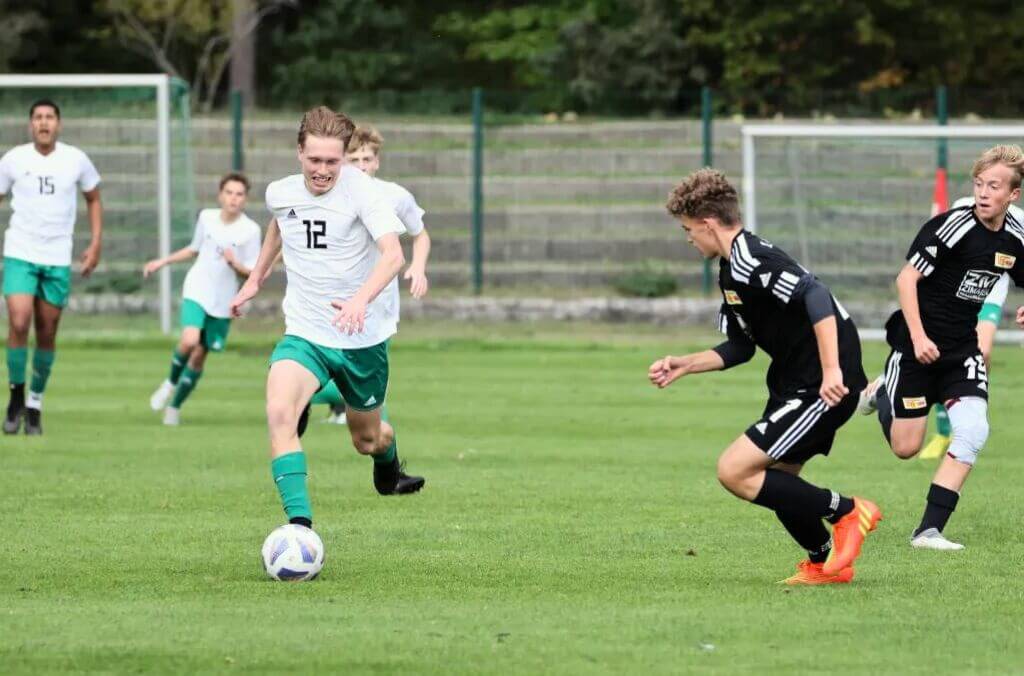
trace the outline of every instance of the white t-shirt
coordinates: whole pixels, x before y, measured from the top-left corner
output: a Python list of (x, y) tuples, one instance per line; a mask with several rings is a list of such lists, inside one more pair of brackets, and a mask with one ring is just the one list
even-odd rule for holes
[(327, 194), (319, 195), (310, 194), (300, 173), (269, 184), (266, 193), (267, 207), (277, 220), (282, 240), (282, 251), (286, 270), (287, 288), (282, 306), (286, 322), (285, 333), (303, 338), (323, 347), (357, 349), (379, 344), (397, 332), (397, 313), (385, 288), (367, 307), (364, 329), (360, 334), (347, 335), (330, 324), (337, 311), (329, 304), (333, 300), (350, 299), (368, 279), (380, 256), (375, 241), (390, 233), (398, 235), (406, 231), (373, 179), (351, 165), (343, 165), (335, 185)]
[[(1004, 273), (989, 293), (983, 304), (994, 304), (1001, 308), (1004, 304), (1009, 290), (1010, 278), (1008, 273)], [(1011, 204), (1008, 210), (1019, 223), (1024, 223), (1024, 210), (1015, 205)], [(974, 203), (973, 197), (964, 197), (954, 201), (953, 208), (971, 205), (972, 207)]]
[(225, 224), (221, 219), (221, 209), (212, 208), (199, 211), (193, 238), (188, 247), (199, 254), (187, 274), (183, 286), (183, 297), (195, 301), (212, 317), (230, 318), (230, 304), (240, 286), (239, 276), (224, 258), (224, 251), (231, 248), (237, 261), (246, 267), (253, 268), (258, 258), (261, 246), (261, 232), (259, 226), (243, 213), (233, 223)]
[[(401, 221), (407, 233), (413, 236), (419, 235), (424, 229), (423, 217), (425, 212), (418, 204), (412, 194), (406, 189), (398, 184), (374, 178), (374, 183), (379, 186), (398, 217)], [(400, 314), (400, 307), (399, 276), (396, 276), (381, 295), (387, 294), (393, 306), (393, 310), (396, 321)]]
[(48, 155), (39, 154), (32, 142), (14, 147), (0, 158), (0, 196), (12, 192), (12, 213), (4, 244), (4, 256), (25, 260), (38, 265), (70, 266), (72, 259), (73, 233), (76, 217), (78, 191), (87, 192), (96, 188), (100, 182), (100, 175), (86, 154), (73, 146), (58, 141)]

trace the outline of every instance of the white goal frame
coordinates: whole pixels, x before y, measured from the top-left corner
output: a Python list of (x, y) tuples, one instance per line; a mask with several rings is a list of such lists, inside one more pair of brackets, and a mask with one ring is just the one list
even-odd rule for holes
[[(126, 87), (152, 87), (155, 91), (157, 110), (157, 156), (159, 257), (165, 257), (170, 254), (171, 242), (171, 176), (170, 153), (170, 76), (163, 74), (105, 74), (101, 75), (81, 74), (60, 74), (56, 75), (0, 75), (0, 88), (103, 88)], [(160, 321), (161, 329), (165, 334), (170, 333), (172, 304), (171, 289), (171, 271), (168, 265), (159, 270)]]
[[(757, 232), (757, 211), (755, 143), (758, 138), (894, 138), (939, 139), (1016, 139), (1024, 141), (1024, 125), (922, 125), (880, 124), (864, 125), (824, 124), (746, 124), (741, 127), (743, 176), (742, 181), (744, 226), (752, 232)], [(1024, 333), (999, 331), (996, 335), (996, 341), (1002, 343), (1024, 343)], [(884, 330), (861, 328), (860, 333), (866, 339), (884, 339)]]

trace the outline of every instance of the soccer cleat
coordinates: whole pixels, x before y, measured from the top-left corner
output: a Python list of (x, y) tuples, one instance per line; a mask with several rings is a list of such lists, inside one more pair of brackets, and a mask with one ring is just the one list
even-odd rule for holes
[(797, 564), (798, 572), (790, 577), (780, 581), (787, 585), (816, 585), (840, 583), (850, 583), (854, 577), (854, 567), (843, 568), (838, 574), (832, 575), (826, 574), (822, 571), (823, 563), (814, 563), (809, 560), (803, 560)]
[(178, 426), (180, 423), (180, 409), (169, 406), (164, 410), (163, 424), (166, 426)]
[(346, 425), (347, 421), (346, 416), (346, 408), (343, 403), (338, 405), (330, 404), (330, 414), (326, 421), (333, 424)]
[(25, 415), (24, 394), (24, 384), (10, 385), (10, 396), (5, 419), (3, 425), (3, 430), (5, 434), (17, 434), (20, 430), (23, 419)]
[(884, 376), (880, 376), (865, 387), (861, 392), (858, 401), (857, 412), (863, 415), (872, 415), (877, 409), (877, 392), (884, 382)]
[(851, 566), (860, 553), (862, 545), (869, 532), (875, 530), (878, 522), (882, 519), (881, 511), (873, 502), (853, 496), (854, 508), (833, 526), (833, 548), (822, 569), (824, 573), (834, 575)]
[(165, 379), (161, 384), (152, 394), (149, 401), (152, 411), (160, 411), (165, 407), (168, 401), (175, 390), (175, 386)]
[(943, 457), (947, 451), (951, 441), (950, 437), (938, 434), (935, 434), (929, 442), (924, 447), (918, 455), (919, 459), (935, 459)]
[(422, 489), (425, 483), (425, 477), (411, 476), (404, 473), (404, 463), (400, 463), (396, 455), (395, 459), (390, 463), (374, 463), (374, 470), (373, 475), (374, 485), (379, 494), (384, 495), (409, 494), (417, 492)]
[(308, 427), (309, 418), (311, 409), (311, 405), (307, 404), (300, 416), (297, 425), (297, 436), (301, 438)]
[(965, 549), (964, 545), (950, 541), (936, 528), (932, 527), (912, 536), (910, 543), (912, 547), (916, 548), (946, 551), (957, 551)]
[(34, 408), (25, 408), (25, 425), (24, 429), (26, 435), (42, 435), (43, 432), (41, 424), (41, 410)]

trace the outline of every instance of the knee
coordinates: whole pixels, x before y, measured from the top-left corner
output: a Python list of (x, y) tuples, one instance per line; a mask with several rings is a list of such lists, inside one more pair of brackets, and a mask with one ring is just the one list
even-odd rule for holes
[(915, 456), (920, 451), (920, 442), (915, 439), (897, 438), (893, 438), (891, 446), (893, 452), (899, 459), (909, 459)]
[(199, 335), (191, 335), (190, 333), (182, 334), (179, 344), (179, 352), (183, 354), (190, 354), (198, 347), (200, 339)]
[[(969, 416), (958, 415), (965, 412), (960, 410), (955, 420), (951, 415), (952, 431), (952, 437), (948, 452), (955, 460), (968, 465), (974, 465), (980, 452), (987, 441), (990, 430), (984, 405), (976, 406), (975, 410), (966, 412), (974, 414)], [(963, 406), (964, 402), (958, 402), (955, 406)]]
[(360, 433), (353, 432), (352, 437), (353, 446), (358, 453), (365, 455), (370, 455), (375, 453), (378, 448), (378, 436), (368, 432)]
[(11, 315), (9, 318), (9, 327), (12, 334), (20, 338), (27, 338), (31, 324), (31, 315)]
[(726, 454), (718, 459), (717, 468), (717, 477), (721, 485), (727, 490), (735, 494), (741, 485), (743, 480), (742, 473), (728, 460)]
[(268, 425), (272, 431), (276, 429), (284, 429), (289, 431), (289, 433), (294, 433), (298, 420), (298, 416), (293, 405), (287, 401), (275, 399), (268, 399), (266, 406), (266, 413)]

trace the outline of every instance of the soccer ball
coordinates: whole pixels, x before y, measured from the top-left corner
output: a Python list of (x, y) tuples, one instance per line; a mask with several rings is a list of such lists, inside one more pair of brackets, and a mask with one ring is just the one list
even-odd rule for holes
[(295, 582), (315, 579), (321, 571), (325, 557), (324, 546), (321, 539), (312, 529), (296, 524), (287, 524), (277, 528), (268, 535), (262, 547), (262, 563), (267, 574), (274, 580)]

